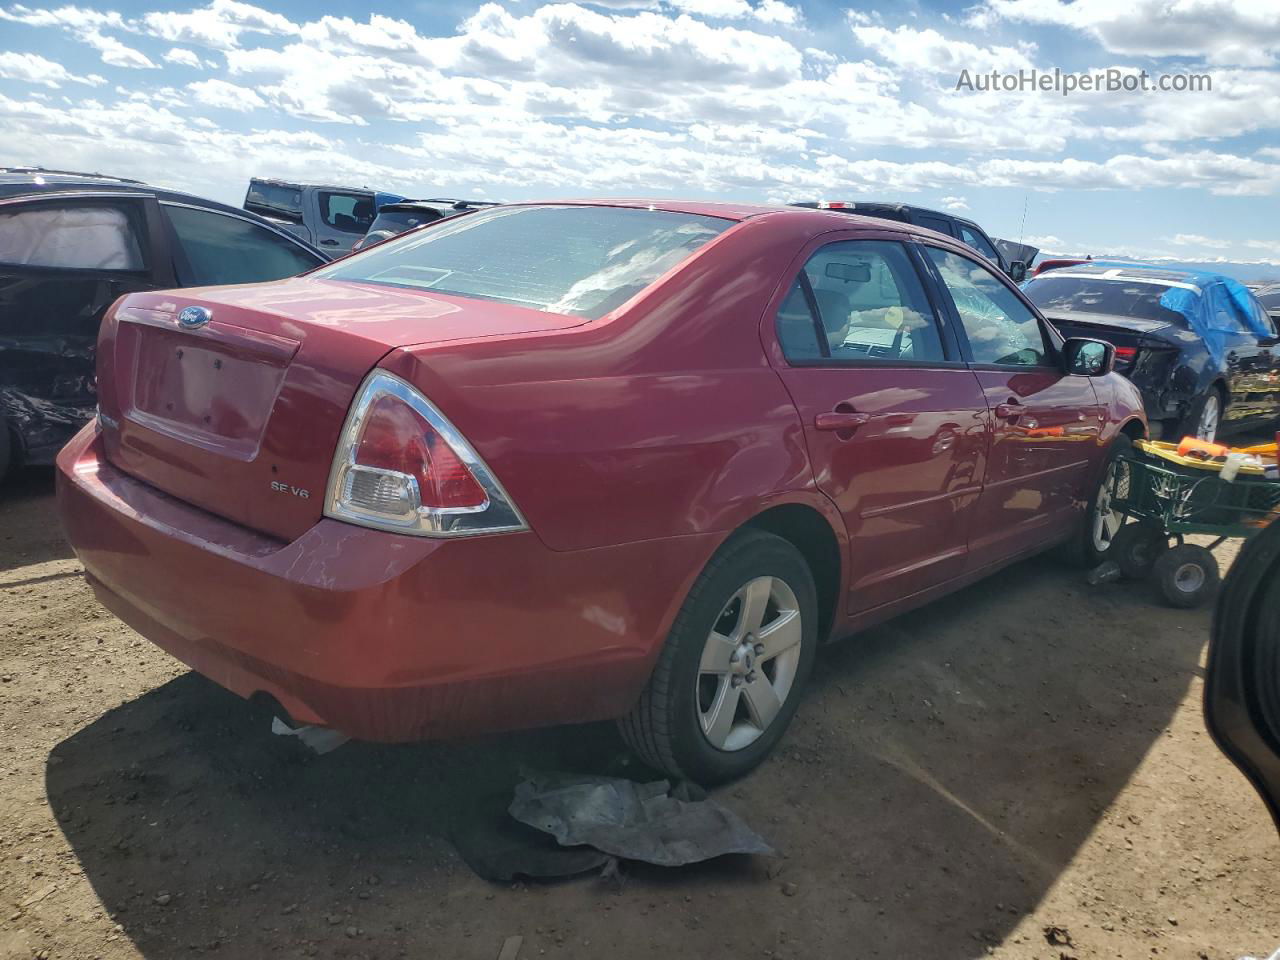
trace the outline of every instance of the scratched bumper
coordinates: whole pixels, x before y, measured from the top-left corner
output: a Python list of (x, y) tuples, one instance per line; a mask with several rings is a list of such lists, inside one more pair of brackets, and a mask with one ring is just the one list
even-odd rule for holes
[(298, 722), (328, 725), (357, 738), (386, 741), (411, 740), (615, 717), (627, 711), (638, 695), (682, 597), (715, 545), (715, 536), (673, 538), (577, 552), (551, 552), (532, 532), (452, 541), (407, 537), (324, 519), (292, 543), (281, 542), (198, 510), (122, 473), (105, 460), (96, 424), (77, 434), (58, 457), (58, 503), (67, 535), (100, 602), (139, 633), (219, 684), (246, 698), (260, 691), (275, 696)]

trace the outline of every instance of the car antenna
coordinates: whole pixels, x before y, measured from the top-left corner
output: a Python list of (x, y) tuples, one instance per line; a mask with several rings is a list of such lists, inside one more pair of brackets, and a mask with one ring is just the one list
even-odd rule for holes
[(1024, 205), (1020, 227), (1019, 240), (1019, 248), (1023, 245), (1025, 230), (1025, 224), (1028, 200), (1028, 194), (1024, 192)]

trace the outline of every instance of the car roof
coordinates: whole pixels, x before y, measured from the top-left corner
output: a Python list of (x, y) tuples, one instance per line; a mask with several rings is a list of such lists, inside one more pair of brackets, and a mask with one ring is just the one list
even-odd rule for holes
[(1137, 278), (1148, 281), (1190, 284), (1202, 287), (1206, 284), (1229, 279), (1224, 275), (1206, 271), (1168, 269), (1140, 264), (1129, 264), (1121, 262), (1089, 261), (1048, 271), (1034, 279), (1057, 277), (1075, 277), (1086, 276), (1107, 279)]
[(342, 184), (289, 180), (267, 177), (250, 177), (250, 183), (259, 183), (296, 188), (309, 187), (314, 188), (365, 192), (370, 193), (378, 192), (372, 188), (365, 186), (352, 186), (348, 184)]
[(687, 201), (665, 198), (576, 198), (535, 201), (522, 201), (509, 206), (574, 205), (619, 207), (656, 210), (737, 221), (765, 217), (806, 219), (815, 223), (826, 223), (829, 229), (848, 229), (850, 220), (858, 221), (869, 229), (886, 230), (952, 238), (912, 224), (858, 215), (845, 210), (829, 210), (795, 206), (706, 201)]

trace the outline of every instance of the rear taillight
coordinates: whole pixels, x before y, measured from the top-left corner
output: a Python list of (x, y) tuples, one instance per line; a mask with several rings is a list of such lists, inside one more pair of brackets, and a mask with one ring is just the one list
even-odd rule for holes
[(1115, 350), (1117, 366), (1127, 367), (1135, 362), (1138, 351), (1136, 347), (1116, 347)]
[(340, 437), (327, 492), (325, 514), (333, 518), (380, 529), (427, 536), (453, 536), (521, 530), (527, 525), (477, 453), (445, 417), (411, 385), (389, 373), (377, 370), (366, 379), (356, 397)]

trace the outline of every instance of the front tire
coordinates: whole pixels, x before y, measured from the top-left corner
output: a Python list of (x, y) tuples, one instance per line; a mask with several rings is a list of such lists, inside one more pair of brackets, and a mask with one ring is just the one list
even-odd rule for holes
[(1093, 568), (1111, 558), (1112, 543), (1123, 524), (1123, 517), (1112, 505), (1113, 496), (1128, 497), (1131, 479), (1129, 465), (1118, 458), (1132, 454), (1132, 442), (1126, 434), (1119, 434), (1114, 439), (1107, 453), (1100, 480), (1091, 492), (1085, 514), (1083, 527), (1074, 539), (1066, 544), (1066, 556), (1084, 566)]
[(635, 708), (618, 722), (623, 737), (644, 762), (668, 775), (710, 785), (738, 778), (756, 767), (780, 740), (796, 710), (816, 654), (818, 610), (816, 586), (810, 568), (798, 550), (784, 539), (759, 530), (736, 534), (720, 548), (697, 579), (678, 614), (649, 681)]

